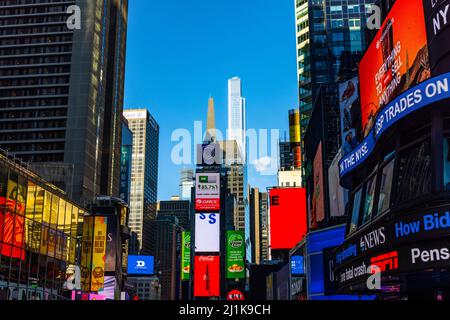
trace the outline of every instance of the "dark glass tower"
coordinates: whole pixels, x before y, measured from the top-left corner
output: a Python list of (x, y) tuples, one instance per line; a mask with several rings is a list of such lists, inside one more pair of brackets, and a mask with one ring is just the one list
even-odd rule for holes
[[(357, 75), (357, 65), (366, 47), (365, 30), (367, 11), (376, 0), (294, 0), (296, 5), (297, 58), (298, 66), (300, 121), (302, 145), (302, 152), (304, 148), (304, 137), (314, 106), (318, 101), (318, 95), (323, 94), (326, 98), (325, 103), (331, 107), (338, 107), (338, 83), (351, 78)], [(339, 110), (329, 110), (330, 115), (336, 114), (336, 119), (325, 119), (325, 122), (338, 122), (339, 116)], [(336, 124), (337, 136), (340, 127)], [(335, 140), (339, 142), (339, 136)]]
[[(80, 0), (72, 1), (50, 0), (0, 0), (0, 147), (31, 164), (48, 180), (68, 192), (69, 196), (83, 204), (91, 202), (97, 194), (119, 195), (121, 117), (123, 105), (123, 91), (128, 0)], [(80, 9), (80, 29), (70, 30), (67, 25), (67, 8), (76, 4)]]

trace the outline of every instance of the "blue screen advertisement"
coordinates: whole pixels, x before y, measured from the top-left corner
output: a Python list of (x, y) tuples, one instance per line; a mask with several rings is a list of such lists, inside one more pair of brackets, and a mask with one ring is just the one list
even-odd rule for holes
[(154, 273), (154, 257), (152, 256), (128, 256), (128, 267), (127, 271), (128, 275), (153, 275)]
[(304, 257), (302, 256), (292, 256), (291, 259), (291, 274), (294, 275), (303, 275), (305, 274), (304, 267)]

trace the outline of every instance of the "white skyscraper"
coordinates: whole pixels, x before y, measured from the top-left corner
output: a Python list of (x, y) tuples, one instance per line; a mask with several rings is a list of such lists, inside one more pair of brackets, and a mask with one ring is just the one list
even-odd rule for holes
[(235, 140), (237, 143), (242, 154), (242, 158), (245, 164), (246, 158), (246, 100), (242, 96), (242, 87), (241, 78), (235, 77), (228, 81), (228, 140)]

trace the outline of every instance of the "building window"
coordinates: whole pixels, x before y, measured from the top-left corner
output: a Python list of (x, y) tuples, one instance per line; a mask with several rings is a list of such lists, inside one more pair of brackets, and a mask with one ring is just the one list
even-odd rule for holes
[(362, 188), (359, 189), (359, 190), (355, 192), (353, 199), (352, 216), (350, 226), (349, 233), (352, 233), (357, 230), (359, 220), (359, 216), (361, 204), (362, 196)]
[(397, 189), (397, 195), (396, 202), (400, 203), (415, 199), (420, 196), (431, 192), (431, 178), (432, 174), (431, 169), (431, 150), (430, 141), (426, 140), (417, 145), (400, 152), (399, 167)]
[(377, 215), (385, 212), (390, 206), (391, 194), (393, 178), (393, 174), (395, 165), (395, 159), (393, 159), (382, 169), (382, 173), (380, 185), (380, 189), (378, 205)]
[(362, 225), (366, 223), (371, 220), (374, 203), (375, 194), (376, 186), (376, 175), (371, 178), (368, 181), (366, 185), (366, 191), (364, 203), (364, 210), (363, 214)]

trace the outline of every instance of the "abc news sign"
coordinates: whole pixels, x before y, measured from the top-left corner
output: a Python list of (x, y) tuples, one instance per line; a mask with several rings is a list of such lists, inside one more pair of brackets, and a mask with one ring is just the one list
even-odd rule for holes
[(442, 207), (425, 211), (417, 211), (414, 213), (409, 213), (393, 219), (389, 221), (384, 220), (374, 224), (363, 233), (359, 235), (353, 240), (346, 242), (336, 251), (335, 258), (337, 266), (351, 261), (362, 255), (405, 244), (422, 240), (450, 235), (450, 207)]
[(335, 274), (339, 284), (346, 284), (364, 277), (371, 273), (370, 267), (374, 266), (378, 267), (383, 275), (395, 272), (407, 272), (430, 268), (448, 267), (450, 263), (450, 207), (441, 207), (425, 212), (408, 213), (389, 221), (383, 221), (376, 224), (354, 239), (345, 243), (336, 250), (334, 256)]

